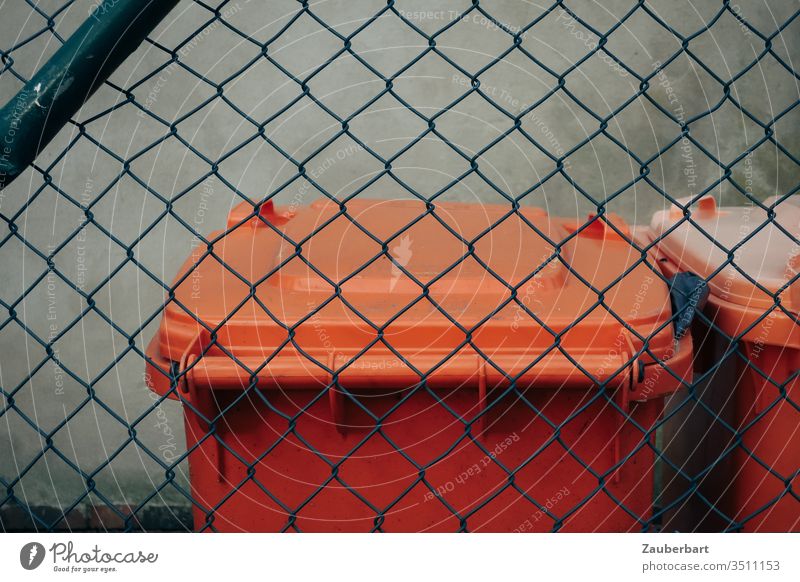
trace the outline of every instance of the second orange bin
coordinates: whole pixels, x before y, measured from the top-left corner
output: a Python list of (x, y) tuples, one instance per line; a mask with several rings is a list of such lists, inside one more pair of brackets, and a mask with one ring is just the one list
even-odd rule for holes
[[(716, 391), (730, 392), (734, 413), (721, 421), (729, 423), (729, 430), (713, 432), (714, 437), (726, 440), (716, 448), (733, 460), (704, 458), (705, 465), (724, 468), (724, 475), (710, 475), (714, 486), (705, 494), (711, 501), (724, 500), (724, 507), (717, 508), (727, 516), (726, 529), (779, 532), (800, 531), (800, 498), (798, 488), (800, 463), (800, 285), (796, 282), (800, 264), (800, 249), (795, 241), (800, 237), (800, 206), (796, 196), (776, 204), (775, 197), (764, 202), (764, 207), (774, 207), (774, 218), (755, 206), (718, 207), (712, 197), (703, 198), (691, 210), (691, 222), (678, 207), (654, 215), (650, 236), (657, 242), (666, 274), (679, 270), (692, 271), (708, 281), (710, 292), (705, 313), (713, 325), (711, 334), (704, 335), (699, 362)], [(718, 377), (734, 378), (734, 384), (719, 381)], [(717, 375), (717, 368), (730, 368)], [(723, 394), (715, 401), (726, 402)], [(724, 410), (710, 411), (725, 416)]]
[(198, 530), (241, 531), (639, 531), (650, 526), (653, 498), (654, 435), (665, 397), (690, 378), (692, 339), (674, 339), (668, 288), (625, 239), (630, 233), (621, 219), (613, 223), (625, 238), (598, 218), (576, 234), (585, 221), (554, 219), (538, 208), (513, 213), (506, 207), (439, 203), (431, 214), (421, 202), (358, 200), (347, 203), (346, 216), (336, 204), (321, 201), (288, 214), (265, 204), (257, 218), (247, 203), (232, 210), (228, 231), (213, 244), (213, 255), (203, 246), (191, 254), (176, 281), (174, 295), (150, 349), (149, 381), (153, 390), (184, 401), (195, 524)]

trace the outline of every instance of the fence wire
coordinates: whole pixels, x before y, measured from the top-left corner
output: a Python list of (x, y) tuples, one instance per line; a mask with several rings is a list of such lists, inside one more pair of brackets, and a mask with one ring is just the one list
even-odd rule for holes
[[(800, 187), (797, 136), (798, 75), (791, 58), (798, 39), (797, 3), (786, 2), (765, 13), (727, 1), (688, 4), (699, 25), (659, 2), (619, 2), (602, 11), (591, 3), (563, 1), (520, 8), (506, 2), (451, 2), (442, 10), (409, 2), (274, 2), (259, 8), (260, 21), (241, 2), (186, 2), (101, 89), (0, 201), (5, 232), (0, 242), (5, 274), (1, 298), (3, 459), (0, 469), (0, 522), (5, 530), (81, 530), (219, 529), (221, 517), (242, 497), (268, 507), (270, 528), (285, 531), (326, 528), (305, 516), (340, 502), (373, 531), (403, 530), (396, 517), (422, 502), (446, 530), (492, 529), (486, 514), (514, 505), (516, 529), (561, 530), (580, 519), (586, 532), (608, 528), (609, 502), (630, 531), (701, 530), (742, 531), (779, 506), (800, 520), (799, 467), (775, 467), (746, 437), (777, 408), (797, 412), (797, 359), (789, 347), (766, 366), (742, 338), (778, 317), (799, 323), (786, 300), (799, 275), (791, 272), (776, 294), (737, 262), (737, 253), (772, 227), (797, 249), (797, 227), (776, 220)], [(697, 310), (693, 325), (694, 348), (701, 360), (690, 383), (665, 360), (662, 373), (679, 387), (656, 422), (644, 425), (617, 401), (613, 386), (620, 373), (646, 358), (661, 359), (649, 342), (697, 308), (697, 287), (680, 289), (661, 270), (655, 254), (661, 240), (685, 224), (702, 232), (694, 203), (707, 196), (754, 209), (749, 226), (732, 249), (705, 235), (726, 257), (705, 280), (710, 282), (730, 267), (774, 302), (740, 334), (729, 336), (707, 310)], [(5, 21), (0, 79), (5, 101), (93, 8), (87, 1), (27, 2)], [(227, 356), (242, 372), (246, 385), (207, 408), (181, 390), (192, 368), (156, 361), (145, 350), (170, 305), (204, 331), (200, 355)], [(564, 347), (565, 339), (597, 310), (607, 311), (640, 345), (614, 375), (599, 380)], [(479, 416), (456, 410), (429, 377), (462, 349), (473, 350), (508, 383)], [(610, 308), (609, 293), (641, 264), (673, 290), (673, 318), (644, 337)], [(534, 230), (553, 247), (521, 281), (504, 281), (478, 253), (479, 242), (510, 218)], [(526, 362), (525, 370), (506, 370), (476, 339), (482, 324), (510, 308), (551, 335), (551, 346)], [(459, 338), (453, 350), (428, 371), (418, 369), (391, 340), (390, 326), (422, 305), (448, 321)], [(526, 285), (552, 264), (565, 269), (597, 297), (565, 329), (551, 329), (525, 296)], [(507, 294), (476, 326), (464, 325), (431, 290), (437, 279), (474, 262)], [(563, 356), (588, 377), (589, 395), (564, 417), (552, 418), (521, 381), (525, 373), (553, 355)], [(388, 409), (378, 411), (340, 379), (377, 345), (418, 376)], [(561, 253), (581, 235), (600, 225), (628, 242), (638, 260), (600, 286), (582, 276)], [(330, 304), (342, 304), (371, 338), (346, 361), (320, 361), (305, 351), (304, 333)], [(283, 321), (260, 298), (264, 284), (301, 261), (331, 294), (296, 321)], [(388, 259), (393, 274), (419, 291), (412, 303), (393, 307), (387, 321), (373, 321), (347, 293), (347, 283)], [(377, 249), (368, 260), (336, 279), (308, 259), (308, 247), (331, 223), (340, 219)], [(216, 324), (202, 319), (175, 292), (210, 262), (248, 290)], [(396, 251), (409, 231), (432, 219), (465, 249), (430, 280), (420, 279)], [(263, 387), (263, 372), (283, 349), (294, 349), (330, 377), (292, 409)], [(459, 433), (427, 455), (400, 445), (392, 425), (419, 398), (448, 413)], [(246, 305), (257, 304), (283, 337), (256, 368), (227, 346), (223, 326)], [(599, 411), (611, 409), (637, 440), (610, 465), (599, 469), (569, 435)], [(254, 221), (282, 240), (288, 250), (265, 276), (252, 282), (220, 245)], [(333, 390), (370, 422), (346, 446), (315, 442), (306, 430)], [(466, 505), (450, 503), (447, 491), (459, 474), (432, 477), (442, 463), (468, 449), (486, 462), (479, 469), (496, 475), (496, 485)], [(418, 202), (419, 214), (389, 237), (372, 232), (353, 211), (355, 202), (376, 193)], [(550, 432), (521, 456), (505, 454), (523, 433), (480, 435), (484, 416), (506, 410), (510, 401)], [(725, 503), (718, 482), (735, 479), (734, 463), (755, 464), (773, 496), (749, 513)], [(391, 498), (373, 495), (347, 461), (389, 454), (402, 456), (406, 471)], [(471, 239), (447, 225), (445, 202), (469, 200), (503, 205), (504, 211)], [(330, 200), (332, 213), (297, 241), (269, 217), (272, 202), (295, 211), (315, 199)], [(212, 450), (238, 465), (224, 480), (225, 496), (204, 496), (188, 472), (189, 461)], [(662, 207), (680, 209), (674, 228), (652, 240), (634, 237), (612, 213), (634, 220), (630, 209), (649, 195), (640, 216)], [(645, 453), (655, 462), (655, 484), (643, 509), (616, 488), (615, 475)], [(562, 196), (583, 216), (564, 240), (551, 240), (532, 223), (525, 209), (545, 205), (557, 213)], [(731, 420), (734, 388), (748, 373), (771, 387), (769, 400), (746, 426)], [(551, 462), (557, 466), (575, 463), (591, 486), (532, 492), (530, 468)], [(271, 432), (248, 457), (235, 441), (243, 407), (271, 416)], [(318, 482), (275, 486), (276, 479), (299, 479), (291, 467), (270, 462), (285, 446), (304, 450), (303, 462), (317, 467)], [(471, 106), (492, 122), (494, 132), (452, 135), (454, 126), (483, 125), (475, 116), (448, 117)], [(644, 118), (661, 136), (647, 148), (624, 133)], [(535, 69), (539, 86), (504, 89), (501, 80)], [(501, 166), (509, 144), (537, 161), (511, 169)], [(163, 396), (148, 392), (142, 374), (147, 362), (168, 388)], [(402, 131), (383, 136), (376, 109), (394, 116)], [(250, 210), (225, 227), (226, 210), (242, 202)], [(205, 430), (184, 442), (183, 416)], [(577, 121), (581, 137), (567, 140), (558, 127)], [(746, 139), (719, 139), (732, 124), (744, 129)], [(177, 277), (178, 267), (191, 251), (196, 262)], [(430, 90), (429, 78), (445, 79), (446, 90)], [(636, 50), (635, 35), (659, 41)], [(690, 96), (685, 77), (702, 78)], [(723, 47), (710, 58), (708, 37)], [(785, 436), (787, 451), (800, 437), (796, 432)], [(787, 362), (788, 374), (778, 378), (774, 368)], [(225, 527), (259, 529), (258, 521)], [(713, 337), (724, 348), (708, 356)], [(556, 54), (544, 58), (539, 38)], [(430, 102), (409, 90), (416, 82)]]

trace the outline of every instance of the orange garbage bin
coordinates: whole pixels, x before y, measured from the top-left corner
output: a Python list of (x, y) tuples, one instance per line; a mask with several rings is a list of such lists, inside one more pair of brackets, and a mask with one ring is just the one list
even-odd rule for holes
[[(352, 200), (344, 213), (338, 204), (322, 201), (287, 212), (265, 203), (256, 218), (249, 203), (233, 208), (226, 233), (212, 233), (213, 253), (204, 245), (194, 250), (177, 277), (158, 332), (149, 347), (148, 380), (153, 391), (183, 401), (195, 524), (199, 531), (639, 531), (649, 526), (653, 508), (654, 435), (666, 396), (690, 378), (692, 339), (674, 337), (668, 288), (624, 238), (599, 219), (577, 233), (584, 221), (551, 218), (541, 209), (528, 208), (512, 214), (507, 207), (437, 203), (433, 213), (418, 201)], [(628, 237), (630, 229), (618, 218), (614, 227)]]
[[(716, 390), (735, 391), (730, 443), (723, 443), (726, 454), (732, 450), (733, 466), (729, 470), (729, 483), (718, 483), (715, 498), (723, 499), (730, 529), (776, 532), (800, 531), (800, 498), (797, 485), (800, 468), (800, 322), (800, 286), (797, 282), (800, 250), (795, 241), (800, 237), (800, 206), (797, 197), (783, 201), (775, 207), (773, 220), (759, 207), (718, 207), (713, 197), (704, 197), (691, 210), (691, 222), (683, 220), (684, 212), (678, 208), (657, 213), (651, 224), (651, 240), (656, 240), (662, 266), (667, 274), (679, 270), (696, 273), (708, 281), (710, 294), (706, 308), (707, 317), (713, 322), (710, 345), (700, 349), (716, 356), (697, 358), (709, 372), (713, 365), (735, 369), (734, 374), (724, 373), (720, 377), (735, 377), (735, 385), (715, 386)], [(766, 208), (775, 205), (777, 198), (764, 201)], [(719, 463), (720, 459), (706, 459), (707, 463)], [(691, 199), (679, 201), (686, 206)]]

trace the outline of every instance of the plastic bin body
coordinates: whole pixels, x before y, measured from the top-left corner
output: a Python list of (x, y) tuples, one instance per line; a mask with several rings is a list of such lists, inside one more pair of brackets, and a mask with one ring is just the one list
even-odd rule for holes
[[(711, 371), (716, 364), (720, 369), (709, 379), (718, 395), (715, 400), (722, 403), (732, 402), (734, 412), (730, 417), (721, 409), (715, 411), (736, 431), (707, 431), (707, 437), (719, 439), (713, 448), (730, 454), (728, 459), (705, 458), (704, 466), (719, 465), (710, 473), (716, 491), (706, 493), (706, 498), (724, 500), (724, 511), (730, 519), (724, 524), (725, 528), (764, 532), (800, 531), (800, 501), (789, 485), (800, 469), (800, 323), (797, 318), (800, 305), (800, 285), (796, 283), (799, 247), (789, 237), (800, 238), (800, 208), (794, 200), (785, 201), (775, 208), (775, 222), (762, 226), (768, 219), (761, 209), (750, 207), (717, 207), (712, 198), (702, 199), (692, 214), (693, 226), (686, 222), (675, 228), (684, 213), (667, 211), (656, 214), (651, 225), (651, 237), (663, 237), (657, 246), (666, 273), (676, 270), (691, 271), (709, 280), (710, 293), (706, 313), (718, 331), (704, 331), (710, 341), (701, 346), (697, 336), (699, 372)], [(737, 266), (725, 265), (728, 253), (709, 242), (709, 236), (725, 249), (735, 249), (733, 263)], [(782, 309), (776, 306), (774, 296), (779, 296)], [(775, 198), (763, 203), (771, 207)]]
[[(551, 219), (540, 209), (522, 209), (522, 220), (502, 207), (437, 203), (435, 218), (418, 201), (350, 201), (345, 218), (336, 204), (316, 203), (289, 214), (266, 207), (258, 219), (247, 204), (236, 208), (229, 218), (230, 231), (214, 243), (214, 258), (198, 247), (177, 277), (175, 296), (150, 347), (149, 383), (155, 391), (184, 401), (195, 523), (198, 530), (237, 531), (641, 531), (653, 513), (653, 429), (663, 409), (663, 397), (688, 379), (692, 353), (691, 340), (674, 341), (667, 286), (645, 265), (637, 265), (641, 253), (600, 221), (575, 236), (575, 221)], [(393, 260), (381, 254), (384, 245), (365, 235), (353, 221), (383, 242)], [(171, 368), (182, 377), (175, 387), (163, 372)], [(601, 306), (596, 292), (580, 278), (604, 292)], [(635, 334), (648, 339), (647, 353)], [(627, 331), (611, 309), (637, 334)]]

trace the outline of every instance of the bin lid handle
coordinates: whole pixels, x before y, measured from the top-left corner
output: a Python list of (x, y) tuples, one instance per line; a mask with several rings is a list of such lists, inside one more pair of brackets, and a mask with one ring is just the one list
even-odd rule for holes
[(189, 393), (188, 373), (190, 368), (195, 362), (212, 344), (211, 334), (206, 328), (201, 326), (200, 330), (193, 340), (189, 343), (180, 358), (178, 370), (179, 384), (183, 393)]

